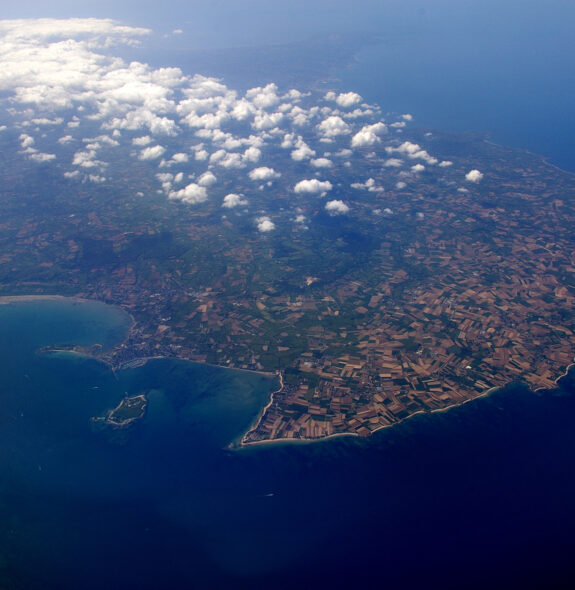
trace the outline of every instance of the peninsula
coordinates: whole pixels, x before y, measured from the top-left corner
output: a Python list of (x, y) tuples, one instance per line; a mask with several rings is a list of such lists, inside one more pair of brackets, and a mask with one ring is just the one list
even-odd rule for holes
[[(572, 362), (575, 352), (575, 257), (573, 245), (575, 178), (532, 154), (495, 145), (480, 137), (405, 130), (402, 139), (424, 145), (435, 156), (451, 163), (440, 171), (411, 172), (408, 186), (390, 173), (389, 150), (375, 145), (361, 152), (351, 171), (343, 166), (321, 172), (349, 205), (349, 215), (332, 215), (313, 197), (276, 186), (262, 191), (235, 185), (234, 191), (249, 195), (251, 209), (270, 205), (269, 191), (273, 191), (277, 230), (263, 234), (239, 211), (222, 215), (221, 201), (209, 201), (197, 207), (171, 202), (154, 191), (139, 163), (118, 161), (109, 167), (122, 167), (123, 178), (114, 191), (124, 198), (109, 198), (105, 186), (64, 186), (46, 171), (42, 199), (27, 184), (28, 164), (9, 156), (0, 165), (4, 185), (18, 177), (21, 186), (1, 201), (0, 295), (60, 294), (100, 300), (122, 306), (136, 321), (127, 340), (112, 353), (101, 353), (114, 367), (148, 357), (167, 356), (256, 371), (281, 373), (283, 382), (255, 427), (244, 436), (244, 443), (281, 439), (310, 440), (346, 433), (364, 436), (417, 413), (436, 411), (466, 402), (513, 381), (523, 381), (534, 389), (550, 387)], [(146, 408), (144, 396), (125, 399), (106, 419), (121, 427), (140, 417)], [(307, 225), (282, 222), (282, 210), (298, 210)], [(462, 180), (472, 167), (482, 170), (482, 182)], [(286, 186), (294, 186), (299, 177), (294, 170), (282, 173)], [(280, 156), (271, 152), (265, 165), (280, 168)], [(351, 186), (358, 176), (373, 179), (363, 189)], [(148, 194), (145, 208), (139, 194)]]

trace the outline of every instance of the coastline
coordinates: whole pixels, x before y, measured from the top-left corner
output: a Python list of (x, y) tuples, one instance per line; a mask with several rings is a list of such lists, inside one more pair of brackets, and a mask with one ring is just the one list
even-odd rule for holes
[(137, 323), (133, 315), (120, 304), (104, 302), (98, 299), (94, 299), (54, 294), (49, 295), (14, 295), (0, 296), (0, 305), (8, 305), (13, 303), (43, 301), (67, 301), (75, 304), (96, 303), (117, 308), (129, 317), (131, 322), (122, 341), (112, 347), (110, 352), (102, 354), (94, 354), (88, 350), (89, 347), (66, 348), (52, 347), (48, 352), (75, 354), (93, 358), (109, 366), (114, 372), (118, 370), (129, 370), (130, 367), (121, 367), (127, 363), (142, 361), (143, 365), (150, 360), (175, 359), (222, 369), (261, 375), (267, 377), (275, 377), (277, 373), (216, 364), (198, 360), (190, 359), (180, 356), (165, 356), (159, 355), (138, 357), (115, 364), (109, 357), (128, 340)]
[[(95, 302), (104, 303), (99, 300), (82, 298), (73, 296), (55, 295), (8, 295), (6, 296), (0, 296), (0, 305), (7, 305), (12, 303), (40, 301), (57, 301), (68, 300), (77, 303)], [(126, 313), (124, 309), (120, 308)]]
[[(332, 434), (321, 438), (312, 439), (300, 438), (283, 438), (253, 441), (245, 441), (245, 437), (257, 427), (261, 421), (267, 410), (273, 402), (273, 397), (264, 409), (256, 424), (252, 427), (242, 436), (240, 444), (236, 446), (230, 445), (230, 448), (238, 449), (256, 446), (271, 445), (280, 443), (285, 444), (306, 444), (317, 443), (347, 436), (363, 438), (368, 438), (377, 432), (398, 426), (416, 416), (426, 414), (431, 415), (437, 413), (443, 413), (476, 401), (489, 396), (494, 393), (499, 392), (512, 383), (512, 381), (506, 385), (490, 388), (475, 397), (442, 408), (438, 408), (430, 411), (420, 410), (392, 424), (383, 425), (375, 429), (366, 437), (362, 437), (358, 434), (353, 432), (344, 432)], [(568, 376), (570, 370), (575, 367), (575, 361), (567, 366), (564, 373), (554, 380), (555, 386), (563, 378)], [(548, 388), (541, 387), (530, 391), (536, 394), (542, 391), (548, 391)]]
[[(271, 392), (269, 400), (260, 412), (248, 430), (229, 443), (226, 448), (230, 450), (237, 450), (258, 446), (280, 444), (308, 444), (321, 442), (343, 437), (353, 437), (368, 438), (378, 431), (397, 426), (418, 415), (445, 412), (490, 395), (505, 388), (509, 384), (490, 388), (474, 397), (442, 408), (437, 408), (430, 411), (419, 410), (394, 423), (378, 426), (365, 437), (353, 432), (340, 432), (319, 438), (289, 438), (265, 439), (247, 442), (246, 438), (259, 427), (267, 412), (275, 401), (277, 395), (283, 391), (285, 386), (282, 371), (270, 372), (239, 368), (211, 363), (174, 356), (152, 356), (138, 357), (116, 364), (105, 354), (95, 354), (91, 351), (82, 347), (66, 349), (55, 347), (43, 352), (60, 353), (82, 356), (96, 360), (108, 366), (114, 375), (119, 370), (127, 370), (145, 365), (149, 360), (173, 359), (223, 369), (261, 375), (269, 378), (277, 376), (280, 382), (278, 389)], [(111, 348), (111, 355), (127, 341), (136, 324), (134, 317), (120, 305), (106, 303), (96, 299), (88, 299), (74, 296), (54, 295), (11, 295), (9, 296), (0, 296), (0, 305), (7, 305), (12, 303), (42, 301), (68, 301), (75, 304), (88, 303), (98, 303), (118, 308), (130, 318), (131, 323), (123, 340)], [(575, 360), (566, 367), (564, 372), (553, 381), (556, 386), (562, 378), (568, 376), (570, 370), (575, 367)], [(550, 389), (541, 387), (530, 391), (537, 393)], [(138, 363), (133, 367), (121, 365)]]
[[(101, 360), (112, 367), (114, 371), (123, 370), (129, 370), (133, 368), (137, 368), (144, 365), (149, 361), (154, 360), (163, 360), (165, 359), (178, 360), (201, 365), (222, 369), (260, 375), (266, 377), (275, 377), (278, 373), (247, 369), (209, 363), (198, 360), (190, 359), (180, 356), (167, 356), (158, 355), (152, 356), (136, 357), (127, 361), (122, 361), (119, 365), (114, 365), (109, 361), (102, 359)], [(128, 366), (122, 366), (131, 363), (137, 363), (141, 362), (141, 364), (134, 367)]]
[[(563, 378), (568, 376), (570, 370), (575, 367), (575, 360), (574, 358), (574, 362), (568, 365), (564, 373), (556, 379), (554, 381), (555, 385), (558, 385), (558, 382)], [(534, 393), (538, 393), (542, 391), (547, 391), (550, 389), (543, 387), (541, 387), (534, 390), (533, 389)]]
[(275, 396), (283, 391), (284, 387), (283, 373), (279, 370), (277, 374), (280, 381), (280, 387), (271, 393), (269, 401), (260, 412), (254, 422), (245, 433), (240, 436), (239, 443), (233, 441), (226, 447), (232, 449), (241, 448), (251, 444), (256, 444), (260, 442), (264, 443), (269, 441), (255, 441), (254, 443), (250, 443), (245, 440), (248, 435), (257, 429), (269, 408), (271, 407), (275, 400)]
[(14, 295), (0, 296), (0, 305), (8, 305), (14, 303), (42, 301), (67, 301), (76, 304), (96, 303), (117, 308), (123, 313), (130, 318), (130, 325), (126, 332), (126, 336), (120, 343), (113, 346), (113, 350), (125, 343), (136, 324), (135, 319), (132, 314), (120, 305), (106, 302), (96, 299), (91, 299), (83, 297), (53, 294), (48, 295)]
[(273, 399), (267, 404), (259, 419), (257, 424), (253, 427), (243, 436), (239, 445), (232, 448), (246, 448), (258, 445), (269, 445), (279, 443), (287, 444), (292, 443), (300, 444), (305, 443), (309, 444), (314, 443), (318, 443), (342, 437), (349, 437), (368, 438), (377, 432), (398, 426), (403, 423), (418, 415), (440, 413), (445, 412), (490, 395), (504, 388), (501, 387), (493, 387), (481, 393), (477, 396), (466, 400), (460, 403), (450, 405), (443, 408), (438, 408), (430, 411), (420, 410), (392, 424), (382, 425), (375, 429), (366, 437), (362, 437), (358, 434), (354, 432), (344, 432), (336, 433), (320, 438), (311, 439), (301, 438), (282, 438), (266, 440), (261, 440), (249, 442), (244, 440), (247, 435), (254, 430), (261, 421), (266, 411), (270, 406), (273, 401)]
[(520, 151), (532, 157), (538, 158), (546, 165), (551, 167), (560, 172), (575, 176), (575, 170), (570, 170), (562, 167), (550, 160), (551, 156), (547, 156), (530, 150), (530, 149), (523, 147), (515, 147), (493, 141), (489, 138), (489, 132), (487, 132), (487, 138), (483, 138), (483, 142), (492, 146), (499, 148), (510, 149), (514, 151)]

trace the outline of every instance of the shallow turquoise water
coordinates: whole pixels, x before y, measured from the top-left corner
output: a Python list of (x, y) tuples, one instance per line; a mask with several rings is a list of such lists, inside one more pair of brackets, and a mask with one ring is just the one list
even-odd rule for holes
[[(212, 455), (223, 456), (222, 448), (249, 426), (277, 384), (276, 380), (260, 375), (216, 368), (177, 360), (152, 360), (141, 368), (113, 372), (107, 365), (92, 358), (70, 353), (38, 354), (36, 349), (46, 346), (102, 344), (108, 348), (122, 341), (130, 324), (130, 318), (119, 309), (94, 302), (77, 302), (61, 299), (19, 302), (0, 306), (0, 354), (4, 361), (0, 377), (0, 448), (3, 458), (0, 476), (0, 506), (10, 511), (12, 497), (16, 494), (16, 513), (5, 517), (16, 521), (0, 541), (8, 556), (3, 563), (21, 559), (24, 555), (51, 570), (68, 553), (70, 543), (77, 543), (75, 527), (80, 525), (74, 506), (86, 517), (100, 504), (117, 501), (121, 515), (128, 515), (132, 506), (152, 497), (161, 504), (172, 506), (174, 493), (178, 503), (182, 492), (175, 489), (175, 482), (192, 482), (211, 466)], [(112, 430), (95, 425), (90, 419), (117, 405), (125, 394), (133, 395), (148, 390), (149, 405), (145, 418), (128, 430)], [(188, 503), (195, 495), (195, 485), (185, 492)], [(46, 550), (52, 557), (44, 564)]]

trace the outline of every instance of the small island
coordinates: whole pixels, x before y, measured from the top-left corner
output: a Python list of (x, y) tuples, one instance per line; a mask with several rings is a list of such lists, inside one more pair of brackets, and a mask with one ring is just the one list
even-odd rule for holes
[(95, 417), (91, 420), (97, 422), (102, 422), (106, 425), (115, 428), (125, 428), (144, 417), (148, 403), (146, 393), (142, 393), (134, 396), (128, 396), (122, 399), (118, 406), (107, 412), (105, 417)]

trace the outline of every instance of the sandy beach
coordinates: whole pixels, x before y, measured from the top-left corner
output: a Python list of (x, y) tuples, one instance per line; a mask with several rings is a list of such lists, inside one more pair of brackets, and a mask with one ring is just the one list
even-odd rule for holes
[(23, 295), (21, 296), (0, 296), (0, 305), (5, 305), (13, 303), (40, 301), (60, 301), (65, 300), (77, 303), (83, 303), (96, 300), (83, 299), (76, 297), (71, 297), (59, 295)]

